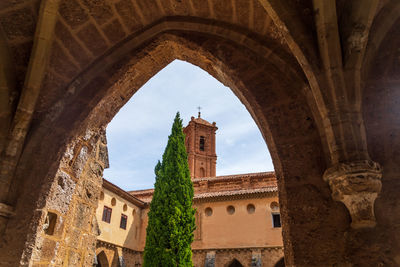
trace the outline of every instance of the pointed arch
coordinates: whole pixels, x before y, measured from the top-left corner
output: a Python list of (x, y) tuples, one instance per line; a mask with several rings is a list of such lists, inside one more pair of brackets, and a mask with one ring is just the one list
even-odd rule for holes
[(96, 267), (108, 267), (111, 265), (109, 265), (107, 257), (104, 251), (101, 251), (101, 252), (97, 254), (97, 262)]
[[(159, 71), (175, 59), (183, 60), (198, 66), (230, 88), (246, 107), (259, 128), (269, 148), (279, 182), (280, 202), (291, 211), (298, 210), (303, 204), (314, 206), (316, 213), (324, 214), (322, 225), (332, 227), (332, 217), (338, 218), (336, 224), (347, 219), (346, 214), (331, 204), (327, 185), (321, 178), (322, 171), (326, 169), (324, 159), (324, 151), (317, 125), (318, 117), (310, 106), (307, 94), (309, 88), (304, 75), (293, 57), (283, 50), (275, 53), (263, 39), (253, 33), (215, 23), (192, 22), (165, 20), (130, 37), (100, 58), (74, 79), (65, 90), (65, 94), (48, 110), (40, 116), (27, 141), (17, 172), (17, 179), (13, 187), (20, 191), (33, 190), (39, 191), (39, 184), (35, 182), (39, 176), (48, 182), (42, 187), (47, 188), (55, 175), (61, 158), (69, 143), (89, 131), (95, 132), (106, 125), (137, 90)], [(285, 247), (290, 252), (293, 247), (290, 240), (297, 234), (288, 222), (284, 231)], [(327, 236), (325, 227), (318, 229), (321, 242), (329, 246), (334, 246), (332, 240), (342, 235)], [(40, 166), (31, 171), (32, 175), (27, 176), (23, 166), (31, 166), (30, 161), (34, 158), (42, 159)], [(37, 203), (36, 196), (21, 193), (19, 200), (25, 203)], [(49, 145), (36, 149), (44, 138)], [(290, 217), (282, 211), (283, 226), (285, 227), (285, 219)], [(290, 194), (294, 188), (301, 194)], [(291, 214), (301, 217), (305, 215), (293, 212)], [(33, 184), (38, 187), (33, 189), (26, 186)], [(24, 212), (24, 218), (29, 218)]]
[(240, 262), (239, 260), (235, 259), (234, 259), (229, 263), (230, 264), (226, 266), (229, 267), (243, 267), (243, 266)]
[(280, 260), (275, 263), (274, 267), (285, 267), (285, 264), (283, 256)]

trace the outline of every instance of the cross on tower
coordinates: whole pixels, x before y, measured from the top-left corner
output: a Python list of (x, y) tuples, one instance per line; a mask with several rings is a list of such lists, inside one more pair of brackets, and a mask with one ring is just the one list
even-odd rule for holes
[(201, 114), (201, 109), (203, 109), (199, 106), (197, 107), (199, 111), (198, 114), (199, 119)]

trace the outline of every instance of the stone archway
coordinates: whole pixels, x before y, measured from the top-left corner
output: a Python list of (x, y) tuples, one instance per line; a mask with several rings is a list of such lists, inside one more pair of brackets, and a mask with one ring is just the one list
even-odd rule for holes
[(105, 255), (104, 251), (101, 251), (97, 256), (97, 262), (96, 267), (108, 267), (110, 266), (108, 262), (106, 254)]
[(276, 267), (285, 267), (285, 265), (284, 258), (282, 258), (273, 266)]
[(228, 267), (243, 267), (243, 266), (237, 259), (233, 259), (227, 266)]
[[(319, 159), (323, 151), (311, 109), (304, 94), (304, 77), (290, 65), (286, 65), (285, 73), (278, 69), (277, 65), (285, 66), (281, 59), (259, 57), (254, 51), (228, 39), (202, 33), (176, 31), (172, 33), (168, 32), (157, 36), (149, 43), (135, 52), (132, 57), (125, 57), (121, 62), (109, 64), (110, 69), (98, 72), (98, 68), (107, 65), (108, 57), (81, 75), (70, 87), (74, 94), (60, 100), (54, 107), (58, 109), (56, 117), (47, 118), (32, 136), (32, 141), (45, 135), (47, 140), (61, 144), (82, 134), (83, 130), (94, 132), (104, 126), (137, 89), (163, 67), (175, 58), (182, 59), (202, 67), (219, 80), (230, 87), (246, 106), (258, 125), (270, 149), (280, 181), (282, 201), (285, 202), (285, 183), (283, 178), (293, 170), (293, 174), (301, 170), (302, 174), (297, 174), (318, 187), (322, 187), (325, 194), (329, 194), (329, 188), (320, 178), (325, 166)], [(325, 209), (326, 202), (312, 200), (308, 205), (318, 206), (332, 215), (322, 216), (330, 221), (339, 221), (340, 216), (334, 215), (336, 208)], [(53, 145), (41, 156), (44, 158), (51, 154), (59, 155), (63, 153), (62, 145)], [(304, 149), (313, 150), (299, 158), (295, 155), (302, 154), (297, 150), (307, 143), (312, 146)], [(300, 146), (294, 147), (290, 145), (295, 139), (293, 133), (297, 134)], [(304, 187), (304, 194), (308, 195), (313, 194), (310, 187)], [(330, 237), (321, 229), (321, 235), (327, 239), (327, 243), (331, 243)], [(291, 199), (292, 203), (285, 206), (299, 205), (302, 201)], [(49, 126), (60, 131), (50, 133), (46, 130)], [(285, 81), (277, 82), (278, 77), (285, 75)], [(296, 117), (289, 122), (285, 118)], [(333, 201), (329, 205), (338, 206)], [(118, 55), (124, 51), (115, 51)], [(316, 198), (323, 196), (317, 193)], [(305, 163), (311, 164), (306, 168)], [(295, 167), (302, 165), (302, 169)], [(31, 158), (26, 154), (26, 159)], [(260, 71), (254, 72), (254, 68)], [(262, 99), (263, 105), (259, 104)], [(303, 196), (298, 196), (304, 200)]]
[[(47, 184), (35, 190), (48, 190), (57, 170), (68, 170), (74, 181), (80, 179), (79, 173), (75, 173), (75, 164), (87, 160), (88, 152), (97, 153), (94, 147), (99, 146), (94, 143), (87, 148), (89, 139), (98, 140), (96, 133), (109, 122), (118, 110), (136, 90), (163, 67), (176, 58), (188, 61), (201, 67), (223, 83), (229, 86), (246, 106), (259, 127), (269, 147), (279, 179), (281, 201), (293, 217), (304, 217), (303, 213), (297, 212), (302, 205), (312, 206), (317, 213), (322, 213), (326, 225), (336, 223), (335, 229), (344, 229), (346, 216), (339, 204), (332, 201), (320, 201), (329, 198), (329, 187), (320, 179), (326, 163), (320, 160), (324, 152), (319, 135), (315, 117), (304, 92), (307, 88), (305, 78), (292, 56), (283, 49), (276, 53), (271, 54), (269, 44), (262, 41), (243, 30), (230, 29), (211, 22), (192, 22), (191, 24), (179, 23), (172, 19), (166, 19), (156, 23), (138, 36), (127, 38), (126, 42), (107, 54), (78, 76), (69, 85), (67, 91), (72, 93), (59, 99), (47, 112), (53, 115), (39, 117), (41, 120), (32, 134), (22, 157), (21, 166), (28, 163), (37, 149), (38, 141), (45, 138), (51, 146), (45, 147), (35, 157), (44, 161), (51, 169), (40, 168), (35, 175), (48, 177)], [(334, 233), (330, 236), (322, 226), (318, 231), (319, 239), (332, 249), (337, 250), (338, 236)], [(292, 237), (300, 234), (305, 245), (307, 238), (303, 230), (297, 233), (289, 227), (284, 228), (285, 240), (289, 243)], [(82, 207), (77, 206), (77, 210), (69, 212), (73, 215), (83, 209), (90, 213), (91, 208), (87, 208), (83, 197)], [(38, 203), (24, 198), (19, 198), (25, 210), (29, 210), (28, 203)], [(291, 194), (291, 183), (297, 184), (295, 188), (303, 194)], [(23, 185), (16, 180), (13, 187), (24, 190)], [(73, 139), (79, 146), (66, 146)], [(293, 177), (302, 177), (304, 183), (300, 184)], [(26, 178), (24, 173), (22, 182), (33, 178)], [(56, 166), (63, 154), (61, 165)], [(24, 255), (29, 262), (30, 253)], [(48, 127), (58, 130), (49, 132)], [(69, 155), (65, 155), (64, 151), (71, 151)], [(90, 194), (96, 196), (98, 192), (94, 191)], [(284, 222), (286, 213), (282, 212)], [(241, 36), (241, 41), (235, 39)], [(287, 249), (293, 248), (290, 244)]]

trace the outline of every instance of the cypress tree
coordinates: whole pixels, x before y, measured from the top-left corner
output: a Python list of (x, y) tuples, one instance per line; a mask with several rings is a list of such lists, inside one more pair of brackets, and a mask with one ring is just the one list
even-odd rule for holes
[(170, 136), (162, 158), (162, 163), (158, 162), (155, 168), (155, 174), (156, 178), (153, 198), (150, 204), (150, 210), (148, 214), (149, 219), (146, 234), (146, 242), (144, 252), (144, 267), (193, 267), (191, 245), (194, 237), (193, 232), (195, 229), (195, 211), (192, 206), (194, 192), (189, 170), (185, 145), (185, 137), (182, 128), (182, 121), (178, 112), (175, 118)]

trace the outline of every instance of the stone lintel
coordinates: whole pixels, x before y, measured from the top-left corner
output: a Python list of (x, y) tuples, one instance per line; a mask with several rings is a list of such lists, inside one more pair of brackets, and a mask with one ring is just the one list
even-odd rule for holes
[(356, 229), (361, 228), (368, 228), (375, 227), (376, 221), (374, 211), (374, 202), (381, 190), (382, 185), (381, 183), (382, 171), (380, 166), (378, 163), (368, 160), (361, 160), (348, 163), (340, 163), (326, 170), (323, 176), (324, 180), (328, 182), (332, 192), (332, 198), (345, 204), (351, 216), (352, 220), (351, 227)]

